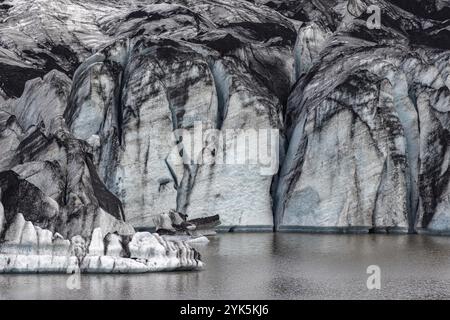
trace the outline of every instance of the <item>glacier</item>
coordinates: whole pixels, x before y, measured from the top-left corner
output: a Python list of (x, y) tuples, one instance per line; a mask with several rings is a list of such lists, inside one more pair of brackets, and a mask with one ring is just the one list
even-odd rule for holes
[[(421, 233), (450, 234), (450, 119), (450, 1), (350, 0), (198, 0), (123, 0), (119, 1), (81, 0), (5, 1), (0, 8), (0, 233), (2, 256), (0, 271), (9, 272), (28, 270), (35, 272), (60, 271), (74, 263), (85, 272), (126, 272), (202, 268), (201, 256), (182, 237), (162, 238), (146, 231), (155, 230), (158, 217), (173, 210), (196, 221), (218, 214), (222, 231), (269, 231)], [(246, 141), (250, 132), (278, 132), (268, 149), (276, 153), (276, 170), (261, 170), (261, 163), (220, 163), (228, 157), (267, 150), (252, 142), (234, 149), (236, 141)], [(41, 249), (40, 238), (50, 248), (56, 240), (68, 247), (52, 265), (52, 248)], [(379, 8), (379, 28), (369, 28), (373, 5)]]

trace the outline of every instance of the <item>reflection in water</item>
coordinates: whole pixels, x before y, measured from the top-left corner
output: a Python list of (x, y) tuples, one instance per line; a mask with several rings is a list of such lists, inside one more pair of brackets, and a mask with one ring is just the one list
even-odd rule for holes
[[(81, 290), (69, 290), (66, 285), (68, 275), (0, 275), (0, 299), (327, 299), (450, 298), (450, 238), (421, 236), (343, 235), (279, 234), (264, 233), (260, 234), (221, 234), (205, 246), (198, 247), (206, 264), (206, 270), (199, 272), (178, 272), (135, 275), (81, 275)], [(381, 290), (369, 291), (366, 286), (367, 275), (366, 270), (369, 265), (377, 265), (381, 267), (382, 285)]]

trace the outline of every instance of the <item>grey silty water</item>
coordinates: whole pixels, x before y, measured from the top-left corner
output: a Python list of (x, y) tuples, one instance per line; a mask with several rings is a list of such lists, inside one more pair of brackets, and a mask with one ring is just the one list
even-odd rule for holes
[[(69, 290), (66, 284), (69, 275), (0, 275), (0, 299), (7, 299), (433, 299), (450, 299), (450, 238), (412, 235), (328, 235), (273, 233), (255, 234), (221, 234), (212, 239), (208, 245), (198, 246), (206, 263), (205, 270), (198, 272), (178, 272), (135, 275), (81, 275), (81, 290)], [(381, 270), (381, 290), (368, 290), (366, 283), (369, 276), (366, 272), (369, 265), (378, 265)]]

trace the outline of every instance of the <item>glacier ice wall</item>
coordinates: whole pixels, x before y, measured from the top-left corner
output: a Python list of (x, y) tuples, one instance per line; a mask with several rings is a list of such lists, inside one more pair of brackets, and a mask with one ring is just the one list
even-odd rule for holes
[[(427, 231), (446, 232), (450, 230), (449, 189), (448, 113), (450, 109), (449, 25), (450, 5), (448, 1), (292, 0), (246, 0), (96, 1), (57, 0), (4, 2), (0, 10), (0, 184), (5, 224), (9, 225), (17, 212), (38, 226), (70, 237), (81, 234), (89, 238), (95, 228), (101, 227), (104, 234), (111, 232), (132, 233), (134, 228), (151, 228), (154, 216), (174, 208), (195, 218), (219, 213), (226, 228), (294, 230), (369, 231)], [(216, 160), (227, 156), (210, 132), (223, 134), (222, 144), (230, 148), (237, 139), (246, 139), (247, 130), (279, 130), (279, 169), (269, 174), (263, 174), (255, 164), (221, 165)], [(185, 161), (191, 149), (187, 135), (200, 141), (200, 149), (194, 155), (213, 161), (203, 163)], [(380, 28), (368, 28), (373, 4), (380, 9)], [(231, 129), (238, 133), (232, 137), (226, 135)], [(256, 151), (250, 144), (248, 152)]]

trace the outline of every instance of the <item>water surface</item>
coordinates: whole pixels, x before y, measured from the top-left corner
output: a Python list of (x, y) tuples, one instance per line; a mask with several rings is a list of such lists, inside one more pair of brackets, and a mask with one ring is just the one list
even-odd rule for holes
[[(198, 247), (206, 264), (205, 270), (198, 272), (177, 272), (134, 275), (81, 275), (81, 290), (69, 290), (66, 284), (68, 275), (0, 275), (0, 299), (414, 299), (450, 299), (450, 238), (442, 237), (395, 235), (327, 235), (272, 233), (255, 234), (222, 234), (212, 239), (208, 245)], [(369, 291), (366, 285), (367, 277), (366, 270), (369, 265), (378, 265), (381, 269), (381, 289)]]

